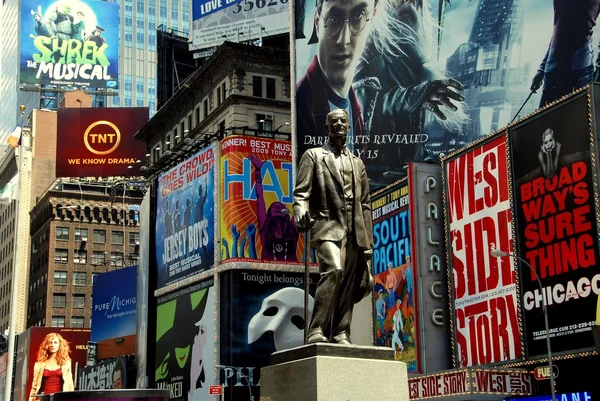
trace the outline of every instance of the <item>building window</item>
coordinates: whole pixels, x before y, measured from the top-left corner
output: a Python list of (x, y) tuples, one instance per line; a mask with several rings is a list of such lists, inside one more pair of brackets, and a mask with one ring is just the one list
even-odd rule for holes
[(92, 264), (95, 265), (105, 265), (105, 252), (103, 251), (93, 251), (92, 258)]
[(67, 272), (65, 271), (55, 271), (54, 274), (54, 285), (67, 285)]
[(272, 131), (273, 127), (273, 115), (260, 114), (256, 114), (256, 118), (257, 124), (259, 127), (261, 131)]
[(79, 264), (86, 264), (87, 262), (87, 251), (83, 250), (74, 250), (74, 263)]
[(61, 249), (57, 248), (56, 250), (55, 248), (55, 258), (54, 256), (55, 263), (68, 263), (68, 249)]
[(129, 235), (129, 245), (134, 246), (139, 245), (139, 241), (140, 235), (138, 232), (131, 232)]
[(196, 127), (199, 124), (200, 120), (200, 108), (198, 105), (195, 110), (195, 116), (196, 122), (195, 120)]
[(124, 243), (124, 232), (120, 231), (112, 231), (111, 234), (111, 244), (116, 245), (123, 245)]
[(71, 327), (74, 328), (84, 328), (84, 317), (80, 316), (72, 316), (71, 319)]
[(262, 77), (258, 76), (253, 76), (253, 96), (258, 97), (262, 97)]
[(73, 285), (76, 286), (85, 286), (86, 284), (86, 272), (74, 272), (73, 275)]
[(182, 122), (180, 122), (179, 129), (179, 133), (180, 137), (183, 137), (185, 129), (185, 124), (182, 120)]
[(223, 82), (221, 86), (222, 95), (223, 99), (224, 102), (227, 97), (226, 92), (226, 82)]
[(83, 294), (73, 294), (72, 308), (81, 309), (85, 308), (85, 295)]
[(94, 230), (94, 243), (97, 244), (105, 244), (106, 242), (106, 231), (104, 230)]
[(53, 293), (53, 307), (56, 308), (65, 308), (66, 306), (66, 294), (59, 294), (55, 293), (54, 295)]
[(86, 228), (76, 228), (75, 231), (75, 241), (87, 241), (88, 237), (88, 229)]
[(217, 103), (219, 106), (222, 102), (221, 93), (221, 89), (219, 86), (217, 89)]
[(121, 252), (111, 252), (111, 265), (114, 266), (119, 267), (123, 267), (124, 265), (124, 254)]
[(52, 316), (51, 328), (52, 327), (65, 327), (65, 316)]
[[(188, 134), (192, 127), (192, 116), (190, 113), (187, 118), (187, 126)], [(185, 133), (185, 129), (182, 133), (183, 136)]]
[(208, 100), (204, 100), (203, 103), (204, 115), (204, 119), (206, 119), (207, 118), (209, 113), (208, 106)]
[(67, 227), (56, 227), (56, 240), (68, 241), (69, 239), (69, 228)]
[(266, 78), (266, 97), (270, 99), (276, 99), (276, 85), (275, 87), (276, 82), (275, 78)]

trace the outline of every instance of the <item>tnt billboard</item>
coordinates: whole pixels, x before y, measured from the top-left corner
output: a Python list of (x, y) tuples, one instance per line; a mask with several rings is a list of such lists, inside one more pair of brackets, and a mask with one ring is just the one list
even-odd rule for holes
[(119, 22), (119, 4), (114, 2), (86, 0), (22, 0), (21, 5), (21, 21), (20, 82), (29, 84), (85, 86), (95, 88), (118, 88), (118, 44)]
[(58, 110), (57, 123), (56, 177), (86, 177), (139, 176), (142, 163), (137, 161), (143, 160), (146, 151), (144, 143), (134, 139), (134, 135), (149, 119), (149, 109), (145, 107), (138, 108), (62, 108)]
[(496, 249), (508, 252), (513, 251), (512, 216), (510, 198), (508, 170), (507, 135), (501, 134), (444, 160), (445, 199), (447, 206), (447, 231), (446, 242), (453, 309), (454, 330), (456, 349), (456, 367), (468, 367), (512, 360), (522, 357), (520, 325), (518, 314), (518, 293), (514, 265), (509, 257), (497, 258), (492, 257), (490, 251)]

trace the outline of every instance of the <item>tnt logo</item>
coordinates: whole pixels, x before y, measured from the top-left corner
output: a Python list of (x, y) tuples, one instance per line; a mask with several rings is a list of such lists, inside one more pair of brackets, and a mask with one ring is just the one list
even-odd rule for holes
[(84, 136), (84, 142), (87, 149), (91, 152), (98, 155), (108, 155), (117, 149), (121, 140), (121, 135), (117, 126), (111, 122), (102, 120), (103, 121), (97, 121), (91, 124), (86, 130)]

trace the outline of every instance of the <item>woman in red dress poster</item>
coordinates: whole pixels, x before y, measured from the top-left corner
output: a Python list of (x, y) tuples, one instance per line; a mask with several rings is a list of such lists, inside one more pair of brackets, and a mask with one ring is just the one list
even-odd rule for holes
[(37, 361), (34, 366), (33, 378), (30, 396), (30, 401), (36, 401), (35, 395), (40, 394), (51, 394), (63, 391), (74, 391), (74, 385), (71, 367), (72, 363), (69, 355), (70, 351), (67, 341), (58, 333), (49, 333), (42, 342), (38, 351)]

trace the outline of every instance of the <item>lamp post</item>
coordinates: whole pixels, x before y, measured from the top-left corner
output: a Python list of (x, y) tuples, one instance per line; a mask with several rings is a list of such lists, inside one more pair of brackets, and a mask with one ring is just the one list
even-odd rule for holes
[(505, 252), (497, 249), (491, 250), (491, 255), (496, 258), (509, 256), (517, 259), (526, 265), (534, 274), (539, 285), (542, 301), (542, 306), (544, 317), (546, 336), (547, 349), (549, 370), (550, 370), (550, 381), (552, 401), (556, 401), (556, 395), (554, 381), (554, 375), (552, 357), (549, 325), (546, 299), (541, 281), (535, 269), (524, 259), (513, 253)]

